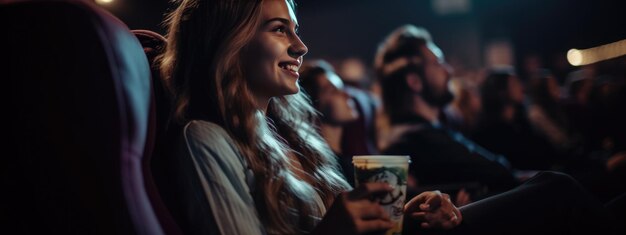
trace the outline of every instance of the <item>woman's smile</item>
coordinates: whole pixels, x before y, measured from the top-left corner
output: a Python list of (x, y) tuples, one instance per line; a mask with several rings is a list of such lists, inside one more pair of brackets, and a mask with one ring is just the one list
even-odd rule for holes
[(280, 61), (279, 66), (284, 72), (297, 79), (299, 78), (299, 74), (298, 69), (299, 71), (300, 63), (297, 61), (289, 61), (285, 62), (281, 62)]

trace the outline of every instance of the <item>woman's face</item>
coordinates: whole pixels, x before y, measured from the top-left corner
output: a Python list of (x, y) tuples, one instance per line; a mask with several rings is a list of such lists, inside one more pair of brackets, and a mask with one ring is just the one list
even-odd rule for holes
[(334, 72), (328, 72), (323, 74), (322, 74), (316, 78), (318, 87), (318, 109), (324, 116), (326, 121), (332, 122), (332, 124), (341, 124), (355, 120), (359, 117), (355, 107), (354, 102), (344, 90), (344, 85), (340, 78)]
[(261, 6), (261, 22), (251, 42), (242, 52), (245, 66), (244, 71), (250, 85), (251, 89), (257, 100), (265, 102), (273, 97), (294, 94), (300, 91), (297, 82), (299, 76), (298, 71), (302, 62), (303, 56), (308, 50), (297, 34), (298, 23), (293, 10), (289, 4), (284, 0), (264, 0)]

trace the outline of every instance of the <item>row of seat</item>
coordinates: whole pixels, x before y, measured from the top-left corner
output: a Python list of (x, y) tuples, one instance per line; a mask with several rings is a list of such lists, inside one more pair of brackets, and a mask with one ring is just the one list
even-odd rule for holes
[(156, 33), (143, 30), (132, 31), (120, 20), (88, 1), (70, 0), (49, 1), (18, 1), (0, 4), (0, 77), (9, 84), (3, 93), (4, 123), (9, 126), (6, 145), (0, 166), (0, 206), (1, 234), (183, 234), (162, 200), (152, 176), (150, 164), (156, 143), (162, 137), (168, 122), (169, 104), (158, 78), (152, 81), (150, 63), (163, 47), (165, 39)]

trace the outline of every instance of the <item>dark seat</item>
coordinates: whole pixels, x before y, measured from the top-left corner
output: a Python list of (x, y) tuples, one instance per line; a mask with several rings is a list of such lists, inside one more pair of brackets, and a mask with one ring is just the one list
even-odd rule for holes
[[(153, 128), (149, 128), (153, 133), (149, 133), (149, 137), (155, 137), (157, 140), (150, 142), (154, 145), (164, 139), (164, 136), (168, 129), (171, 119), (172, 107), (171, 102), (171, 98), (164, 85), (160, 75), (157, 58), (162, 53), (167, 43), (166, 39), (161, 35), (155, 32), (147, 30), (130, 30), (137, 38), (142, 46), (150, 65), (153, 96), (151, 107), (151, 124)], [(147, 156), (151, 156), (155, 146), (149, 146)]]
[(154, 185), (158, 189), (158, 193), (150, 193), (150, 195), (156, 195), (160, 198), (154, 201), (162, 201), (165, 206), (155, 205), (156, 210), (167, 210), (182, 232), (187, 235), (200, 234), (215, 234), (220, 233), (214, 225), (214, 219), (202, 189), (202, 185), (195, 170), (194, 164), (191, 158), (187, 158), (185, 153), (180, 151), (179, 146), (183, 146), (182, 132), (184, 127), (179, 123), (172, 121), (172, 99), (165, 88), (158, 69), (158, 57), (167, 43), (166, 39), (157, 33), (146, 30), (131, 30), (141, 43), (151, 66), (154, 95), (151, 112), (153, 114), (150, 124), (155, 133), (151, 136), (155, 138), (153, 146), (147, 152), (145, 159), (149, 159), (149, 168), (153, 181), (147, 182), (151, 192)]
[(146, 190), (142, 161), (148, 140), (151, 96), (149, 66), (139, 42), (123, 23), (113, 16), (87, 1), (21, 1), (17, 3), (0, 5), (0, 29), (4, 33), (0, 40), (0, 76), (8, 84), (3, 94), (4, 112), (9, 131), (7, 135), (8, 147), (3, 155), (0, 166), (2, 197), (0, 211), (3, 223), (0, 234), (165, 234), (158, 215), (154, 210)]
[[(170, 133), (171, 113), (171, 98), (164, 85), (160, 75), (157, 58), (161, 55), (167, 43), (166, 39), (161, 35), (155, 32), (147, 30), (132, 30), (131, 32), (135, 35), (141, 44), (149, 64), (150, 64), (152, 87), (153, 92), (150, 107), (150, 114), (148, 140), (143, 160), (144, 164), (144, 172), (148, 194), (163, 226), (167, 234), (181, 234), (183, 230), (181, 229), (167, 206), (170, 200), (162, 200), (172, 198), (164, 188), (170, 182), (174, 184), (172, 172), (173, 165), (168, 162), (164, 163), (163, 159), (178, 159), (176, 155), (167, 154), (169, 147), (173, 144), (167, 133)], [(173, 211), (178, 212), (174, 207)]]

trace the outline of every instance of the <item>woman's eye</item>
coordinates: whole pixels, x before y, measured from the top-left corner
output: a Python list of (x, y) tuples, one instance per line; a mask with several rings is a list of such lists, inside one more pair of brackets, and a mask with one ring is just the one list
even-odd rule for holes
[(274, 32), (282, 33), (286, 33), (286, 28), (284, 26), (280, 26), (273, 29)]

